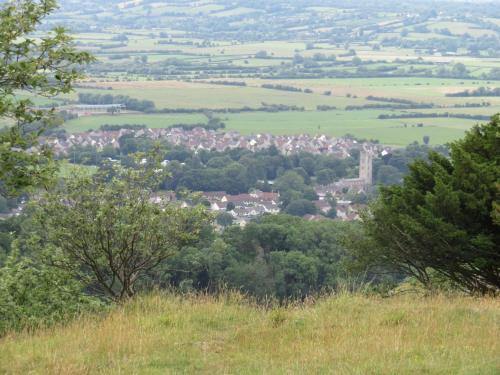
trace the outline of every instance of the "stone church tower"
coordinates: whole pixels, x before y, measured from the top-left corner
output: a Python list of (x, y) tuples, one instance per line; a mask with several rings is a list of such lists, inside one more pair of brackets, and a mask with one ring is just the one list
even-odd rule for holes
[(373, 152), (366, 147), (362, 147), (364, 148), (360, 152), (359, 179), (364, 181), (367, 186), (371, 186), (373, 182)]

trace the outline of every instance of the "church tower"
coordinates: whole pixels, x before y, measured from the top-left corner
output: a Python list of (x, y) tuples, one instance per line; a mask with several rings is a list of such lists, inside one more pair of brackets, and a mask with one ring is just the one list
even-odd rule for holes
[(359, 176), (360, 180), (365, 181), (366, 185), (370, 186), (373, 182), (373, 156), (372, 152), (365, 147), (364, 146), (360, 153), (360, 157)]

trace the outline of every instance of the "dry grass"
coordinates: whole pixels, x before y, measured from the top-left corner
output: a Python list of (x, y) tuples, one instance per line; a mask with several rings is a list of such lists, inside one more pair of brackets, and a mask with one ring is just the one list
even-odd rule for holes
[(500, 301), (496, 299), (477, 299), (461, 297), (396, 297), (387, 299), (348, 295), (326, 298), (314, 303), (284, 308), (265, 309), (251, 304), (238, 295), (186, 297), (156, 295), (142, 298), (113, 310), (106, 318), (87, 317), (66, 326), (28, 334), (14, 334), (0, 341), (0, 373), (15, 374), (314, 374), (470, 374), (491, 375), (500, 373)]

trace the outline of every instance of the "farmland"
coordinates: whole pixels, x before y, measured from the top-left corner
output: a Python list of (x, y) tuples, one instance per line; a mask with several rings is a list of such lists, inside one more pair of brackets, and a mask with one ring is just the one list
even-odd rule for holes
[[(71, 120), (65, 124), (67, 131), (74, 132), (96, 128), (103, 124), (137, 123), (155, 127), (198, 123), (204, 119), (203, 113), (213, 112), (224, 121), (227, 129), (248, 133), (267, 132), (277, 134), (317, 133), (339, 136), (349, 133), (361, 138), (374, 138), (393, 145), (403, 145), (429, 136), (432, 143), (444, 143), (460, 137), (472, 125), (500, 111), (500, 97), (450, 97), (446, 94), (487, 87), (495, 88), (500, 85), (500, 17), (498, 9), (486, 3), (480, 11), (470, 4), (444, 1), (436, 5), (424, 1), (410, 12), (405, 12), (405, 2), (384, 1), (369, 5), (370, 11), (365, 12), (367, 4), (355, 0), (350, 8), (335, 0), (296, 1), (292, 4), (280, 0), (273, 5), (223, 0), (161, 2), (144, 0), (132, 2), (105, 2), (90, 1), (83, 5), (71, 0), (65, 0), (46, 26), (61, 24), (69, 26), (79, 47), (94, 54), (98, 61), (87, 68), (87, 79), (80, 84), (76, 92), (55, 101), (61, 105), (79, 102), (79, 93), (120, 96), (153, 102), (157, 113), (124, 113)], [(37, 98), (36, 105), (49, 105), (51, 100)], [(393, 104), (404, 99), (409, 105), (389, 105)], [(407, 116), (416, 113), (415, 118), (392, 118)], [(285, 89), (263, 88), (283, 85)], [(281, 106), (270, 111), (268, 106)], [(369, 100), (369, 96), (385, 100)]]
[[(91, 84), (95, 87), (112, 87), (112, 90), (82, 89), (78, 91), (99, 94), (126, 95), (142, 100), (153, 100), (158, 109), (226, 109), (248, 107), (258, 108), (264, 103), (304, 107), (304, 111), (271, 113), (263, 112), (218, 114), (229, 130), (236, 130), (244, 134), (268, 132), (275, 134), (298, 134), (303, 133), (342, 136), (348, 133), (361, 138), (378, 139), (382, 142), (394, 145), (402, 145), (421, 140), (424, 135), (430, 136), (432, 143), (444, 143), (460, 137), (476, 120), (454, 118), (378, 119), (379, 115), (409, 112), (398, 110), (344, 110), (349, 106), (363, 106), (374, 102), (366, 100), (366, 96), (397, 98), (434, 104), (437, 108), (417, 110), (422, 113), (463, 113), (487, 116), (500, 111), (500, 98), (468, 98), (446, 97), (446, 93), (485, 86), (488, 82), (479, 80), (467, 82), (454, 79), (418, 78), (392, 79), (373, 78), (369, 79), (266, 80), (267, 83), (289, 85), (303, 89), (310, 88), (314, 93), (280, 91), (261, 88), (262, 80), (249, 78), (245, 87), (176, 81), (163, 81), (103, 82)], [(151, 127), (166, 127), (181, 123), (190, 124), (204, 122), (203, 114), (123, 114), (85, 117), (66, 123), (67, 130), (72, 132), (98, 128), (101, 124), (145, 124)], [(464, 103), (479, 103), (489, 102), (489, 107), (469, 108), (455, 108)], [(321, 105), (334, 106), (336, 110), (320, 111), (316, 108)], [(326, 91), (333, 91), (329, 97), (322, 94)]]
[[(464, 132), (478, 121), (471, 120), (448, 118), (400, 119), (378, 120), (379, 111), (366, 111), (360, 112), (336, 110), (326, 112), (314, 111), (270, 113), (253, 113), (231, 114), (221, 116), (228, 130), (234, 130), (244, 134), (270, 133), (278, 135), (289, 134), (322, 134), (334, 136), (343, 136), (349, 133), (360, 138), (377, 139), (384, 143), (392, 145), (403, 145), (416, 141), (421, 141), (424, 135), (430, 136), (432, 144), (442, 144), (454, 139), (462, 137)], [(175, 124), (191, 124), (203, 122), (205, 118), (201, 115), (157, 115), (125, 114), (117, 116), (89, 116), (69, 121), (66, 125), (67, 130), (71, 132), (77, 132), (96, 129), (105, 124), (144, 124), (151, 128), (158, 128), (171, 126)]]

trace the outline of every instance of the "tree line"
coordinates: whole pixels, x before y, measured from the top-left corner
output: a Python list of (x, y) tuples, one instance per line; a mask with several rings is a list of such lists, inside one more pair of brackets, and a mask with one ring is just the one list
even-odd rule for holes
[(78, 93), (78, 100), (80, 104), (98, 105), (121, 104), (125, 105), (128, 110), (146, 112), (153, 112), (155, 109), (155, 105), (153, 101), (147, 100), (140, 100), (124, 95), (98, 94), (86, 93)]
[(452, 113), (446, 112), (441, 113), (411, 113), (389, 114), (380, 114), (377, 119), (400, 119), (421, 118), (454, 118), (476, 120), (489, 120), (490, 116), (485, 115), (467, 114)]
[(446, 96), (451, 97), (499, 97), (500, 95), (500, 88), (499, 88), (480, 87), (480, 88), (473, 90), (466, 90), (461, 92), (453, 93), (447, 93)]

